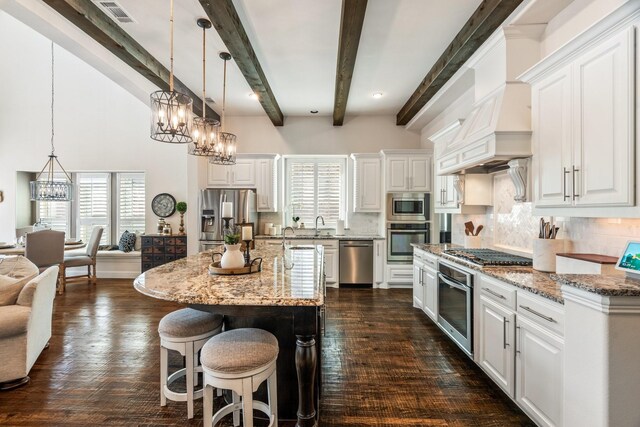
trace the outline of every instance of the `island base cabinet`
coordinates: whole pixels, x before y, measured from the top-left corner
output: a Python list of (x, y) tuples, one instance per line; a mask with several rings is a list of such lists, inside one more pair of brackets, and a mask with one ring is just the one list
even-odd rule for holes
[(509, 397), (514, 398), (515, 394), (514, 342), (515, 328), (515, 313), (491, 301), (481, 294), (479, 308), (479, 333), (478, 362), (481, 367), (503, 390)]
[(436, 271), (426, 265), (422, 272), (423, 278), (423, 288), (424, 292), (423, 303), (423, 311), (435, 322), (437, 322), (437, 318), (438, 290), (437, 275)]
[(423, 266), (420, 261), (414, 260), (413, 271), (413, 306), (422, 310), (424, 309), (424, 300), (423, 271)]
[(561, 426), (563, 422), (563, 351), (564, 343), (563, 339), (539, 326), (520, 315), (517, 320), (516, 333), (516, 401), (523, 410), (541, 426)]

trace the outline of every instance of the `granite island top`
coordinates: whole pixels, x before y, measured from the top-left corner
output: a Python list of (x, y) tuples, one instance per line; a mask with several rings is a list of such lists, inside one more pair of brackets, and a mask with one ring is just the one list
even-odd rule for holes
[[(357, 234), (351, 235), (347, 234), (343, 235), (337, 235), (333, 234), (316, 236), (312, 234), (304, 235), (306, 234), (292, 234), (288, 231), (286, 238), (287, 241), (292, 240), (384, 240), (385, 238), (379, 235), (373, 235)], [(282, 240), (282, 235), (256, 235), (255, 240)]]
[[(306, 246), (293, 249), (289, 245), (284, 253), (280, 246), (260, 245), (250, 252), (252, 258), (263, 257), (262, 271), (258, 273), (230, 276), (209, 274), (208, 268), (211, 263), (211, 252), (203, 252), (148, 270), (137, 277), (134, 282), (135, 289), (145, 295), (160, 299), (186, 304), (261, 306), (320, 306), (324, 305), (323, 270), (323, 246)], [(223, 246), (212, 249), (212, 252), (223, 252)]]
[(572, 286), (589, 292), (605, 296), (640, 296), (640, 279), (627, 278), (623, 275), (589, 275), (551, 274), (537, 271), (530, 267), (515, 266), (511, 267), (483, 267), (442, 252), (448, 249), (462, 248), (458, 245), (446, 244), (413, 244), (414, 247), (425, 251), (442, 258), (456, 263), (473, 270), (481, 271), (482, 273), (559, 303), (564, 304), (561, 288), (562, 285)]

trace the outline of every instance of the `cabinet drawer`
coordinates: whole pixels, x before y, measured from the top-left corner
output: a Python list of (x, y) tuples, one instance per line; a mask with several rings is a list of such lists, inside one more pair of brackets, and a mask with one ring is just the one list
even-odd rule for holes
[(150, 246), (143, 246), (141, 249), (142, 254), (151, 254), (153, 252), (153, 248)]
[(167, 246), (164, 248), (165, 250), (164, 252), (168, 254), (172, 254), (176, 252), (176, 247), (174, 246)]
[(175, 253), (178, 254), (186, 254), (187, 250), (186, 246), (176, 246), (175, 249)]
[(427, 253), (425, 253), (423, 257), (423, 261), (425, 265), (425, 266), (437, 271), (437, 257), (434, 256)]
[(548, 300), (525, 291), (518, 291), (517, 300), (517, 315), (527, 318), (539, 325), (564, 337), (564, 307), (560, 304)]
[(144, 263), (148, 263), (152, 262), (153, 258), (153, 256), (151, 255), (142, 255), (142, 262)]
[(170, 238), (165, 238), (164, 241), (165, 246), (172, 246), (176, 244), (176, 239), (172, 237), (168, 237)]
[(164, 246), (164, 238), (160, 237), (154, 237), (153, 240), (152, 245), (155, 246)]
[(513, 310), (516, 310), (516, 288), (510, 285), (501, 282), (483, 275), (481, 275), (477, 288), (479, 287), (482, 295), (484, 295), (488, 298), (504, 306)]
[(153, 256), (153, 262), (157, 264), (157, 263), (161, 263), (164, 262), (165, 256), (162, 254), (156, 254), (154, 255)]
[(413, 281), (413, 269), (411, 265), (403, 265), (401, 266), (389, 266), (387, 270), (387, 283), (404, 284), (411, 284)]
[(162, 254), (165, 252), (165, 248), (162, 246), (154, 246), (152, 249), (152, 253), (155, 254)]
[(172, 255), (165, 255), (165, 262), (170, 262), (175, 260), (176, 259), (175, 255), (171, 254)]
[(153, 245), (153, 238), (149, 236), (141, 236), (141, 245), (144, 249), (144, 247), (149, 247)]
[(152, 268), (153, 268), (153, 264), (150, 262), (144, 262), (146, 263), (142, 263), (142, 272), (144, 272)]
[(175, 244), (181, 246), (186, 246), (187, 244), (187, 237), (185, 236), (181, 236), (183, 237), (175, 237)]
[(414, 253), (413, 251), (414, 259), (416, 258), (422, 260), (424, 259), (426, 255), (426, 251), (420, 249), (414, 248)]

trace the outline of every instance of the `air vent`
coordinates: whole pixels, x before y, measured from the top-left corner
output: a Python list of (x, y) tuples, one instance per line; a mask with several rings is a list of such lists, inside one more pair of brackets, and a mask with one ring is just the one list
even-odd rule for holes
[(121, 23), (133, 23), (135, 22), (131, 16), (116, 2), (112, 1), (99, 1), (98, 4), (108, 12), (117, 21)]

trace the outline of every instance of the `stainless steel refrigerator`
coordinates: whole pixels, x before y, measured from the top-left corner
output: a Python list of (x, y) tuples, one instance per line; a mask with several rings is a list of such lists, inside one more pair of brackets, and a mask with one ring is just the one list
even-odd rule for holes
[(199, 210), (201, 214), (199, 233), (200, 237), (200, 250), (203, 251), (223, 243), (224, 239), (223, 234), (224, 222), (220, 216), (223, 202), (232, 202), (233, 206), (233, 217), (230, 221), (230, 225), (236, 225), (242, 223), (254, 223), (254, 233), (257, 233), (257, 214), (255, 200), (255, 191), (251, 189), (206, 189), (200, 191), (199, 204)]

